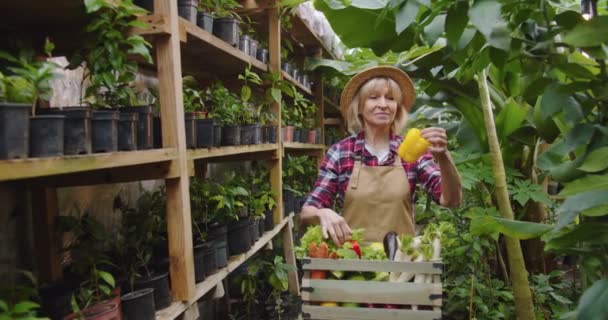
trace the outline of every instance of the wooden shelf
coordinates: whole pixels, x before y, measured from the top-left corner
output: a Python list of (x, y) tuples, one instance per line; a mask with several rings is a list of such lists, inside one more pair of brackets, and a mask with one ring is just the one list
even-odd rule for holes
[(324, 120), (324, 124), (327, 125), (338, 126), (342, 124), (342, 120), (339, 118), (325, 118)]
[(340, 109), (339, 105), (335, 102), (326, 97), (324, 97), (324, 101), (323, 99), (324, 104), (333, 108), (339, 111)]
[[(248, 156), (253, 156), (254, 154), (272, 152), (278, 150), (278, 144), (262, 144), (258, 145), (234, 146), (226, 146), (218, 148), (188, 150), (188, 159), (190, 160), (207, 159), (230, 160), (230, 157), (236, 157), (245, 155)], [(235, 160), (241, 160), (240, 158)]]
[(203, 281), (197, 284), (195, 294), (191, 301), (183, 302), (175, 302), (167, 308), (156, 312), (156, 320), (172, 320), (177, 318), (182, 313), (192, 304), (202, 297), (208, 292), (216, 286), (233, 271), (252, 256), (264, 247), (287, 225), (294, 215), (292, 212), (288, 217), (286, 217), (270, 231), (266, 232), (252, 247), (249, 251), (243, 254), (230, 257), (229, 261), (227, 266), (221, 269), (216, 273), (208, 277)]
[(296, 88), (297, 88), (306, 94), (312, 97), (313, 95), (312, 91), (298, 82), (290, 75), (283, 70), (281, 70), (282, 75), (285, 80), (287, 80), (296, 86)]
[(105, 153), (71, 156), (39, 158), (33, 158), (13, 160), (0, 160), (0, 181), (8, 181), (74, 173), (79, 173), (102, 169), (118, 168), (137, 165), (167, 162), (177, 158), (177, 153), (175, 149), (152, 149), (137, 151), (125, 152)]
[(283, 142), (283, 146), (285, 149), (300, 150), (306, 149), (307, 150), (322, 150), (325, 146), (321, 144), (313, 144), (294, 142)]
[(244, 72), (248, 65), (252, 65), (252, 71), (259, 72), (268, 72), (268, 66), (260, 61), (248, 55), (194, 24), (180, 17), (179, 20), (180, 28), (186, 35), (185, 43), (182, 43), (181, 49), (183, 69), (182, 74), (191, 75), (200, 80), (207, 79), (222, 79), (232, 78), (236, 79), (236, 76)]

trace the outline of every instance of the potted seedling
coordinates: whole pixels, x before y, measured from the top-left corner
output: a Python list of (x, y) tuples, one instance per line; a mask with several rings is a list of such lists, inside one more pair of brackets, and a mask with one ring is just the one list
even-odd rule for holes
[(241, 99), (243, 107), (243, 111), (241, 115), (241, 144), (245, 145), (252, 144), (259, 144), (261, 140), (261, 127), (258, 121), (258, 116), (260, 107), (256, 107), (254, 102), (252, 100), (252, 90), (249, 84), (262, 85), (262, 80), (258, 74), (250, 70), (251, 65), (245, 69), (245, 73), (238, 76), (238, 80), (242, 80), (245, 82), (241, 88)]
[(129, 35), (128, 31), (130, 27), (147, 28), (147, 24), (137, 20), (137, 15), (145, 14), (146, 10), (136, 6), (131, 0), (117, 2), (108, 0), (85, 1), (86, 12), (92, 16), (86, 28), (86, 40), (84, 48), (73, 57), (70, 62), (70, 68), (76, 68), (86, 62), (86, 70), (82, 80), (88, 80), (90, 84), (86, 91), (84, 102), (98, 110), (92, 112), (92, 146), (93, 152), (112, 152), (118, 150), (137, 150), (138, 126), (139, 118), (143, 117), (142, 122), (150, 121), (152, 107), (126, 108), (139, 104), (134, 90), (131, 85), (137, 73), (138, 65), (129, 55), (133, 55), (151, 64), (152, 60), (149, 49), (152, 46), (139, 35)]
[(241, 129), (240, 125), (241, 119), (241, 115), (243, 111), (243, 105), (236, 95), (232, 93), (219, 82), (213, 85), (211, 89), (211, 97), (213, 105), (212, 112), (212, 117), (220, 123), (222, 124), (221, 145), (225, 146), (240, 145)]
[(190, 186), (192, 221), (194, 249), (195, 282), (200, 282), (204, 280), (206, 276), (215, 272), (218, 266), (217, 259), (217, 248), (209, 241), (206, 229), (209, 205), (208, 197), (211, 191), (211, 184), (206, 180), (193, 178), (190, 182)]
[(210, 33), (213, 33), (214, 16), (213, 12), (214, 4), (214, 0), (200, 0), (197, 14), (196, 23), (199, 27), (205, 30)]
[[(0, 51), (0, 59), (6, 60), (9, 64), (8, 70), (12, 75), (0, 74), (0, 159), (26, 158), (28, 154), (33, 157), (60, 156), (64, 154), (64, 123), (65, 117), (60, 115), (36, 115), (36, 106), (39, 100), (50, 100), (52, 93), (50, 81), (57, 76), (53, 71), (58, 67), (54, 63), (46, 61), (35, 61), (33, 51), (27, 48), (20, 48), (18, 56), (14, 56), (5, 51)], [(50, 57), (54, 46), (48, 39), (45, 45), (45, 53)]]
[(191, 22), (196, 24), (197, 22), (197, 13), (199, 5), (199, 0), (178, 0), (178, 14), (183, 18)]
[(212, 209), (215, 205), (215, 201), (211, 199), (215, 192), (216, 184), (210, 180), (192, 179), (190, 186), (191, 202), (193, 225), (193, 229), (208, 243), (215, 248), (216, 253), (215, 260), (217, 267), (223, 267), (227, 265), (228, 250), (227, 247), (227, 229), (225, 219), (221, 219), (216, 215), (214, 215)]
[(211, 6), (208, 8), (213, 12), (214, 18), (213, 34), (226, 42), (232, 46), (237, 47), (239, 42), (240, 28), (239, 23), (241, 18), (233, 11), (241, 6), (236, 0), (211, 0)]
[(31, 272), (24, 270), (11, 270), (0, 273), (0, 278), (2, 282), (0, 286), (0, 319), (29, 320), (42, 320), (47, 318), (38, 317), (37, 309), (41, 306), (33, 301), (38, 301), (37, 281)]
[(198, 88), (198, 83), (192, 76), (187, 76), (183, 78), (183, 95), (185, 118), (186, 144), (187, 148), (197, 148), (197, 139), (198, 135), (197, 128), (197, 121), (207, 119), (207, 113), (205, 110), (205, 103), (203, 98), (203, 94)]

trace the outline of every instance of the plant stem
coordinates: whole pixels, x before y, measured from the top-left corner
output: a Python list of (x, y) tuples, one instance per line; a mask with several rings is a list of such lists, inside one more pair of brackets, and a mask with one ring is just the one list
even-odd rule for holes
[[(495, 180), (495, 189), (499, 210), (502, 218), (509, 220), (513, 220), (514, 216), (508, 194), (505, 169), (500, 147), (498, 140), (488, 87), (486, 70), (484, 68), (477, 76), (481, 101), (491, 158), (492, 158), (493, 175)], [(528, 273), (526, 269), (520, 243), (518, 239), (509, 237), (505, 237), (506, 244), (516, 310), (517, 319), (524, 320), (530, 320), (535, 319), (534, 314), (534, 308), (528, 280)]]
[(500, 244), (497, 240), (496, 242), (496, 246), (497, 254), (498, 259), (505, 283), (506, 285), (511, 286), (511, 285), (507, 269), (503, 258), (501, 249)]

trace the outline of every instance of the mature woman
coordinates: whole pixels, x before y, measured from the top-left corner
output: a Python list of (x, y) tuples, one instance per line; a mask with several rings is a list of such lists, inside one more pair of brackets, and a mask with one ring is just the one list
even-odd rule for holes
[[(451, 207), (458, 206), (461, 201), (461, 185), (459, 176), (447, 148), (447, 137), (444, 128), (430, 127), (422, 130), (422, 137), (430, 142), (428, 149), (415, 163), (407, 163), (398, 156), (397, 150), (404, 137), (397, 135), (404, 126), (414, 101), (414, 86), (408, 75), (400, 69), (392, 67), (374, 67), (358, 73), (347, 83), (341, 95), (340, 108), (349, 130), (353, 135), (335, 144), (329, 149), (319, 170), (318, 178), (302, 209), (301, 218), (304, 223), (320, 224), (326, 239), (329, 235), (338, 246), (350, 238), (352, 228), (364, 228), (366, 241), (381, 241), (387, 232), (392, 231), (414, 235), (413, 198), (416, 182), (439, 204)], [(342, 215), (330, 209), (337, 195), (345, 201)]]

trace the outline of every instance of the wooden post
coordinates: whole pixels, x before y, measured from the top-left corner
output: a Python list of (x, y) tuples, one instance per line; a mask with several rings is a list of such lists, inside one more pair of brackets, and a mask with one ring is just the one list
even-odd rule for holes
[[(282, 149), (281, 122), (281, 103), (273, 102), (270, 109), (275, 114), (277, 121), (277, 140), (279, 147), (279, 155), (276, 160), (272, 160), (270, 173), (271, 187), (275, 195), (275, 200), (277, 204), (273, 212), (273, 218), (275, 226), (283, 219), (282, 192)], [(273, 73), (281, 71), (280, 64), (281, 39), (280, 16), (279, 8), (274, 0), (269, 7), (267, 16), (269, 29), (268, 31), (269, 37), (269, 71)]]
[(173, 299), (185, 301), (194, 296), (195, 290), (192, 234), (189, 189), (189, 179), (185, 137), (185, 124), (183, 107), (182, 78), (179, 27), (177, 9), (177, 0), (154, 0), (155, 13), (165, 16), (170, 34), (166, 36), (159, 36), (156, 40), (156, 53), (158, 69), (159, 89), (159, 96), (161, 108), (162, 134), (164, 148), (172, 147), (177, 149), (178, 159), (179, 177), (171, 179), (166, 179), (167, 213), (167, 223), (169, 243), (170, 269)]
[[(324, 114), (325, 107), (323, 85), (323, 79), (321, 71), (315, 71), (313, 75), (314, 83), (314, 101), (317, 106), (317, 114), (316, 116), (321, 129), (320, 132), (321, 136), (320, 139), (320, 143), (324, 146), (325, 127), (324, 123), (325, 117), (325, 112)], [(317, 154), (317, 164), (319, 168), (322, 164), (325, 153), (323, 149), (320, 149)], [(321, 47), (315, 48), (314, 57), (317, 58), (322, 58), (323, 51)]]
[(292, 266), (292, 268), (289, 272), (288, 276), (289, 286), (289, 290), (291, 294), (296, 295), (300, 294), (299, 284), (294, 249), (293, 234), (292, 230), (294, 225), (292, 217), (284, 227), (282, 231), (283, 241), (284, 245), (283, 247), (284, 255), (286, 263)]
[(36, 187), (31, 190), (31, 198), (34, 234), (36, 261), (38, 268), (39, 277), (42, 282), (49, 282), (58, 280), (62, 277), (61, 262), (61, 254), (62, 244), (60, 235), (57, 231), (56, 226), (56, 221), (58, 214), (58, 202), (56, 189), (52, 188)]

